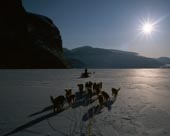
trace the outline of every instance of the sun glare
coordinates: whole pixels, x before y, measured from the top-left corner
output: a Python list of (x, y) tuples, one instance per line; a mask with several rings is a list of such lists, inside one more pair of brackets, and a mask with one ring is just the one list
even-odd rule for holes
[(152, 22), (148, 20), (149, 21), (145, 21), (141, 23), (140, 28), (139, 27), (140, 32), (147, 36), (151, 36), (152, 34), (156, 29), (155, 27), (156, 27), (154, 22)]
[(138, 27), (139, 34), (137, 35), (142, 37), (144, 36), (145, 37), (150, 37), (152, 40), (152, 36), (156, 33), (154, 32), (160, 32), (159, 27), (159, 23), (161, 22), (168, 17), (168, 15), (164, 15), (166, 16), (163, 16), (157, 19), (154, 19), (148, 16), (147, 18), (140, 18), (139, 21), (140, 23)]
[(141, 35), (148, 37), (149, 35), (150, 39), (156, 30), (157, 32), (157, 25), (158, 21), (154, 21), (148, 18), (149, 19), (144, 20), (144, 18), (141, 22), (140, 20), (140, 25), (138, 29), (140, 32), (139, 34), (143, 34)]
[(145, 23), (142, 28), (143, 33), (148, 34), (149, 34), (153, 31), (154, 27), (151, 23)]

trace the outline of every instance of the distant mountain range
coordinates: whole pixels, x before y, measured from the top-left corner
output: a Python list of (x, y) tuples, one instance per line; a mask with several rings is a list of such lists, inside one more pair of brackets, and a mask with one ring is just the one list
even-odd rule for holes
[(88, 46), (85, 46), (77, 48), (70, 50), (64, 48), (64, 54), (73, 68), (82, 68), (86, 67), (91, 68), (157, 68), (167, 66), (167, 64), (170, 64), (170, 58), (165, 57), (157, 58), (150, 58), (142, 56), (139, 56), (139, 54), (134, 52), (131, 52), (116, 50), (111, 49), (95, 48)]

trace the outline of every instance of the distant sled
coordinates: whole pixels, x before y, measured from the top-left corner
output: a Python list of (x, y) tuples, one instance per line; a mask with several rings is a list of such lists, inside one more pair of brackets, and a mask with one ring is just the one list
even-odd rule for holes
[(90, 77), (89, 74), (90, 73), (82, 73), (81, 76), (81, 78), (86, 78)]
[(86, 78), (90, 77), (89, 74), (92, 74), (88, 72), (87, 68), (85, 68), (84, 73), (81, 74), (81, 78)]

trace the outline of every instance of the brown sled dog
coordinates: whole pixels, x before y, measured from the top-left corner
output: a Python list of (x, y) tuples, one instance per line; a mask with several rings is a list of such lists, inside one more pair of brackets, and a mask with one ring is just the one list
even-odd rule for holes
[(99, 95), (100, 91), (101, 93), (102, 86), (102, 82), (98, 82), (100, 83), (93, 83), (93, 89), (96, 95)]
[(75, 96), (76, 95), (72, 94), (72, 89), (65, 89), (66, 94), (65, 94), (67, 101), (69, 105), (69, 106), (75, 102)]
[(70, 105), (75, 103), (75, 95), (73, 94), (67, 97), (67, 101), (69, 105), (70, 107)]
[(104, 100), (102, 95), (98, 95), (98, 98), (100, 107), (102, 107), (104, 103)]
[(62, 110), (63, 108), (65, 99), (64, 96), (60, 95), (62, 96), (59, 96), (55, 98), (54, 99), (51, 95), (50, 97), (51, 101), (53, 104), (53, 108), (54, 112), (57, 111), (58, 112)]
[(112, 88), (111, 92), (112, 90), (112, 97), (114, 95), (116, 98), (120, 89), (119, 87), (118, 89)]
[(101, 92), (101, 93), (103, 96), (105, 100), (106, 101), (110, 100), (110, 96), (108, 95), (109, 94), (104, 91)]

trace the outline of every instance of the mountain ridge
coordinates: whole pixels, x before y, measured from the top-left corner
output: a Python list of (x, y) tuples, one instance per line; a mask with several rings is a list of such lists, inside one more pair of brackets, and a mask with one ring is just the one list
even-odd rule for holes
[[(141, 56), (137, 53), (136, 52), (122, 51), (123, 50), (110, 49), (98, 48), (90, 46), (83, 46), (81, 47), (75, 48), (70, 50), (65, 48), (64, 49), (63, 48), (65, 57), (66, 57), (74, 69), (75, 68), (81, 68), (85, 67), (92, 68), (159, 68), (166, 64), (159, 58), (148, 58), (150, 57)], [(75, 62), (81, 62), (81, 65), (78, 65), (80, 64)], [(168, 59), (166, 56), (166, 63)], [(170, 63), (170, 59), (169, 57), (169, 61)]]

